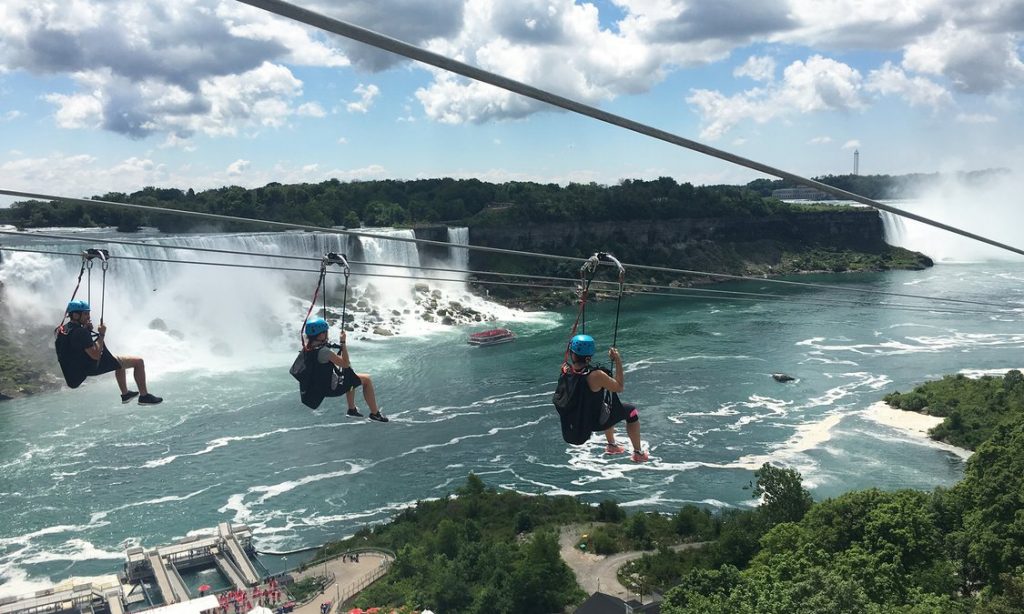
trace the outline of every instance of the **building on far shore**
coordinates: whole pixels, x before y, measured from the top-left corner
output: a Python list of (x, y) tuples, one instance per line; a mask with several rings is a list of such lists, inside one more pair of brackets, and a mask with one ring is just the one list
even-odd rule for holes
[(772, 191), (772, 197), (781, 200), (809, 200), (818, 201), (835, 200), (835, 197), (818, 189), (804, 186), (799, 186), (801, 187), (776, 189)]

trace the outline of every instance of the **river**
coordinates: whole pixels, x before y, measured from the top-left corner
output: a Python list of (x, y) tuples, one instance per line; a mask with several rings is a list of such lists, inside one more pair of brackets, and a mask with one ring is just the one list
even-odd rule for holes
[[(471, 306), (494, 321), (452, 328), (416, 318), (411, 282), (393, 280), (370, 291), (368, 280), (354, 280), (353, 293), (376, 300), (377, 311), (410, 309), (389, 336), (355, 333), (350, 344), (356, 370), (373, 374), (388, 425), (346, 417), (341, 403), (326, 402), (314, 412), (299, 404), (296, 385), (286, 372), (295, 352), (295, 331), (308, 303), (317, 275), (120, 262), (111, 265), (106, 309), (111, 348), (146, 357), (153, 391), (167, 399), (160, 406), (121, 405), (112, 376), (71, 389), (0, 404), (0, 594), (20, 594), (64, 578), (113, 572), (129, 545), (156, 546), (227, 521), (250, 524), (259, 550), (275, 551), (322, 543), (387, 519), (404, 507), (451, 492), (473, 471), (492, 487), (536, 494), (569, 494), (594, 502), (611, 498), (630, 508), (670, 512), (689, 502), (716, 508), (751, 505), (753, 471), (765, 460), (797, 468), (817, 499), (867, 487), (929, 489), (953, 484), (962, 476), (964, 458), (933, 442), (873, 421), (868, 408), (886, 394), (947, 373), (1024, 366), (1020, 310), (1009, 315), (955, 314), (880, 308), (879, 303), (910, 300), (809, 288), (782, 288), (759, 281), (716, 286), (720, 289), (780, 293), (788, 300), (739, 301), (638, 296), (624, 301), (618, 337), (627, 370), (625, 399), (640, 405), (642, 434), (653, 460), (643, 465), (603, 454), (602, 437), (581, 448), (563, 444), (550, 398), (574, 312), (521, 313), (469, 297), (458, 282), (430, 283), (447, 299)], [(1024, 305), (1020, 268), (1008, 263), (940, 264), (927, 271), (813, 276), (800, 279), (848, 287)], [(73, 285), (78, 263), (52, 256), (7, 253), (1, 270), (13, 319), (31, 336), (42, 323), (52, 327)], [(299, 233), (181, 237), (179, 244), (251, 251), (306, 253), (352, 247)], [(604, 352), (611, 339), (615, 303), (603, 302), (588, 308), (588, 329)], [(467, 333), (500, 324), (518, 333), (516, 342), (482, 349), (465, 344)], [(375, 257), (412, 266), (419, 256), (383, 240)], [(797, 378), (785, 385), (770, 378), (778, 370)], [(823, 298), (851, 302), (826, 306), (804, 302)], [(447, 263), (464, 266), (464, 255), (453, 253)]]

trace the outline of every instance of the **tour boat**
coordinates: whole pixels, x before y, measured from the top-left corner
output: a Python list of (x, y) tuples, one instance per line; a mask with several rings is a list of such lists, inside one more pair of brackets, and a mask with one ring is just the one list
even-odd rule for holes
[(468, 339), (468, 343), (472, 345), (482, 346), (486, 346), (499, 344), (514, 341), (515, 337), (513, 332), (505, 328), (497, 328), (471, 334)]

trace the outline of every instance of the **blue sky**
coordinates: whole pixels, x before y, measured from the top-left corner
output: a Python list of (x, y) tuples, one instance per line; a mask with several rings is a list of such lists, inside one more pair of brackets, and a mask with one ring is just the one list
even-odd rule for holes
[[(5, 0), (0, 7), (0, 187), (77, 196), (138, 189), (147, 185), (202, 189), (230, 184), (449, 176), (501, 180), (613, 182), (666, 175), (695, 183), (742, 183), (760, 174), (564, 112), (325, 34), (230, 0), (181, 0), (170, 4), (119, 0)], [(1024, 156), (1022, 113), (1024, 3), (1008, 0), (796, 0), (772, 2), (672, 0), (406, 0), (352, 1), (300, 0), (298, 4), (675, 133), (806, 176), (851, 172), (853, 151), (859, 148), (862, 174), (973, 170), (990, 167), (1018, 168)]]

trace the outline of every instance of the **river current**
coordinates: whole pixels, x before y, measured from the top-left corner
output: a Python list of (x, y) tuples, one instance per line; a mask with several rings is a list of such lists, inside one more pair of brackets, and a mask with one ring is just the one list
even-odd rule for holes
[[(610, 497), (631, 508), (670, 512), (689, 502), (716, 508), (751, 505), (753, 470), (766, 461), (797, 468), (817, 499), (867, 487), (928, 489), (954, 484), (963, 473), (963, 458), (940, 445), (871, 420), (869, 407), (889, 392), (949, 373), (1024, 366), (1020, 311), (1001, 315), (957, 314), (880, 308), (880, 303), (911, 300), (753, 282), (715, 286), (719, 289), (781, 293), (787, 300), (729, 301), (638, 296), (624, 301), (617, 339), (627, 369), (624, 399), (640, 406), (642, 435), (653, 460), (643, 465), (603, 454), (603, 437), (579, 448), (563, 444), (550, 400), (573, 311), (525, 314), (466, 297), (457, 285), (433, 284), (496, 319), (472, 326), (408, 325), (393, 336), (363, 335), (350, 341), (355, 370), (373, 374), (388, 425), (345, 417), (342, 403), (329, 399), (315, 412), (299, 404), (295, 381), (286, 373), (296, 348), (285, 321), (301, 319), (314, 281), (221, 270), (182, 274), (148, 270), (109, 287), (110, 345), (147, 357), (152, 391), (166, 398), (160, 406), (121, 405), (111, 375), (81, 387), (0, 403), (0, 594), (21, 594), (63, 578), (114, 572), (129, 545), (155, 546), (229, 521), (250, 524), (259, 550), (276, 551), (323, 543), (387, 519), (405, 506), (452, 492), (473, 471), (492, 487), (536, 494), (565, 494), (596, 502)], [(799, 279), (856, 288), (972, 299), (1024, 306), (1019, 266), (1007, 263), (941, 264), (927, 271), (804, 277)], [(64, 301), (78, 267), (50, 256), (5, 256), (3, 281), (21, 317), (51, 320), (54, 312), (30, 306)], [(588, 329), (604, 352), (611, 339), (615, 303), (603, 302), (588, 308)], [(516, 342), (482, 349), (465, 344), (468, 333), (503, 324), (518, 334)], [(391, 287), (395, 307), (401, 307), (409, 287)], [(797, 381), (782, 385), (771, 378), (773, 371), (791, 374)], [(176, 335), (147, 326), (158, 315)], [(224, 247), (243, 240), (234, 236), (207, 240)], [(266, 245), (286, 242), (280, 234), (257, 239)], [(849, 304), (808, 304), (815, 299), (844, 300)]]

